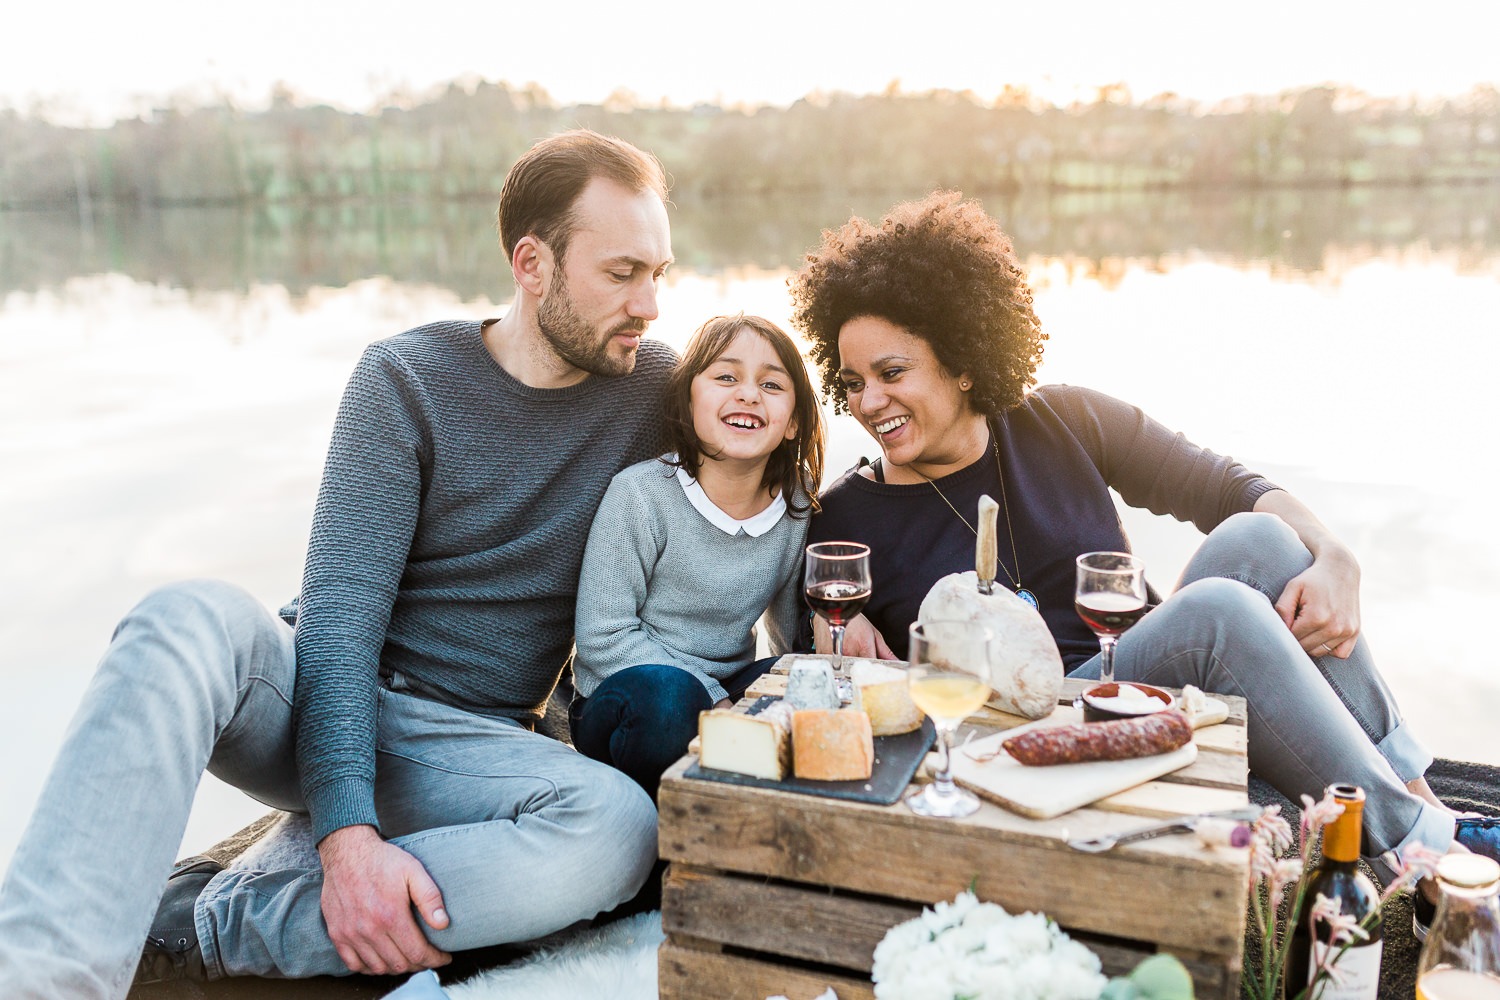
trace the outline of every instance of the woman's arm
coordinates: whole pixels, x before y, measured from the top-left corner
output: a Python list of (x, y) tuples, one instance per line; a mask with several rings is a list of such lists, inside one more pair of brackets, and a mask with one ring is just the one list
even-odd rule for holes
[(1291, 527), (1314, 557), (1313, 565), (1289, 582), (1275, 604), (1277, 611), (1307, 653), (1312, 656), (1332, 655), (1346, 659), (1352, 651), (1360, 631), (1359, 591), (1360, 569), (1354, 556), (1307, 507), (1285, 490), (1278, 489), (1262, 494), (1255, 502), (1254, 511), (1275, 514)]

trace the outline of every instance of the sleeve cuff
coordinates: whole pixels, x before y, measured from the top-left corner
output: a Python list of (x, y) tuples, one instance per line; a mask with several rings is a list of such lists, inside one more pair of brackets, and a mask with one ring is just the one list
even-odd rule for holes
[(368, 825), (380, 829), (373, 801), (373, 784), (364, 778), (351, 777), (331, 781), (307, 795), (315, 844), (334, 831), (348, 826)]

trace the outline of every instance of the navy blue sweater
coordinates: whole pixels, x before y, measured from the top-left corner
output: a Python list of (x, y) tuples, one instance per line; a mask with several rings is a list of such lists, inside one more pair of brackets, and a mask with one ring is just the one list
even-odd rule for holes
[[(937, 481), (937, 488), (971, 524), (977, 524), (978, 499), (986, 493), (1002, 504), (998, 524), (999, 584), (1010, 585), (1006, 570), (1039, 598), (1040, 609), (1069, 670), (1098, 652), (1098, 640), (1074, 613), (1075, 556), (1092, 550), (1130, 551), (1110, 490), (1116, 490), (1126, 504), (1191, 522), (1206, 533), (1234, 513), (1250, 510), (1259, 496), (1278, 487), (1232, 460), (1199, 447), (1127, 404), (1094, 390), (1054, 384), (1036, 389), (1021, 405), (990, 420), (1004, 472), (1004, 500), (993, 449), (971, 465)], [(906, 656), (907, 630), (932, 584), (947, 574), (974, 569), (975, 537), (929, 484), (898, 485), (866, 480), (855, 468), (839, 478), (820, 498), (821, 512), (812, 518), (807, 541), (852, 540), (871, 545), (873, 592), (865, 613), (898, 656)], [(1013, 555), (1007, 523), (1007, 505), (1016, 544)]]

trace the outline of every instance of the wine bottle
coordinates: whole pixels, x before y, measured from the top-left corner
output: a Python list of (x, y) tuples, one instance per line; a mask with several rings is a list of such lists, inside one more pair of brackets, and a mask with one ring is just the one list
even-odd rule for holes
[(1437, 881), (1442, 894), (1419, 959), (1416, 986), (1417, 1000), (1495, 1000), (1500, 997), (1500, 865), (1490, 858), (1474, 854), (1454, 853), (1443, 856), (1437, 868)]
[[(1378, 891), (1372, 881), (1359, 870), (1364, 790), (1351, 784), (1334, 784), (1327, 789), (1345, 810), (1324, 829), (1322, 839), (1322, 859), (1309, 877), (1302, 911), (1293, 934), (1287, 968), (1284, 995), (1290, 1000), (1299, 996), (1311, 983), (1313, 988), (1305, 994), (1308, 1000), (1375, 1000), (1378, 994), (1382, 947)], [(1367, 924), (1368, 938), (1358, 938), (1345, 950), (1331, 942), (1332, 931), (1326, 922), (1312, 918), (1312, 909), (1319, 895), (1340, 901), (1341, 913)], [(1326, 975), (1316, 979), (1319, 970), (1331, 963), (1339, 970), (1339, 982)]]

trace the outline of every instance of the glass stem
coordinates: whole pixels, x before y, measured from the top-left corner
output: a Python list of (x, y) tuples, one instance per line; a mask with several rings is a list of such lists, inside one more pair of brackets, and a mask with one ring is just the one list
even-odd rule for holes
[(951, 743), (954, 730), (949, 727), (940, 727), (938, 733), (938, 741), (940, 754), (938, 770), (934, 776), (938, 794), (944, 796), (951, 795), (954, 790), (954, 785), (951, 775)]
[(834, 652), (832, 668), (835, 675), (843, 675), (843, 645), (845, 626), (830, 624), (830, 631), (832, 639)]
[(1101, 650), (1100, 671), (1100, 679), (1102, 683), (1111, 683), (1114, 679), (1114, 667), (1113, 662), (1115, 645), (1117, 640), (1116, 636), (1101, 636), (1100, 641)]

